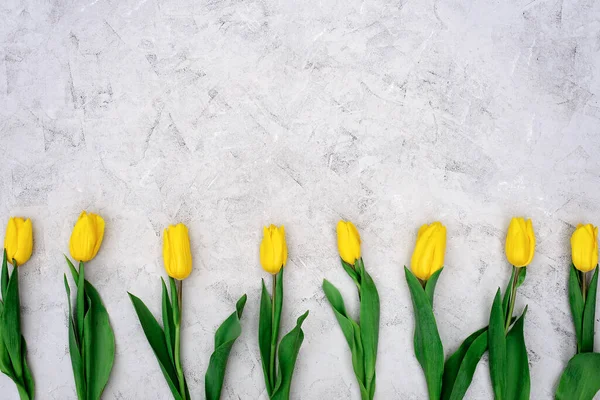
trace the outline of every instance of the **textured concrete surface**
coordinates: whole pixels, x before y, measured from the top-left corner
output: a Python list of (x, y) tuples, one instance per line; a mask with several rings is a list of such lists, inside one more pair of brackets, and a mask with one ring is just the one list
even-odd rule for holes
[[(504, 235), (511, 215), (532, 217), (539, 245), (515, 309), (529, 305), (526, 333), (534, 399), (550, 399), (562, 369), (576, 349), (566, 291), (570, 235), (577, 222), (600, 223), (600, 2), (596, 1), (344, 1), (54, 0), (10, 1), (0, 4), (0, 219), (23, 215), (34, 220), (35, 254), (21, 271), (23, 326), (40, 400), (76, 398), (67, 347), (66, 300), (62, 279), (71, 228), (81, 209), (101, 213), (106, 220), (106, 236), (98, 257), (88, 264), (87, 276), (98, 288), (110, 313), (117, 340), (116, 362), (104, 399), (166, 399), (170, 394), (125, 293), (132, 290), (159, 313), (162, 228), (181, 220), (190, 227), (195, 269), (184, 287), (183, 359), (193, 398), (203, 398), (203, 383), (214, 331), (244, 292), (250, 296), (243, 319), (244, 330), (231, 355), (223, 399), (266, 399), (257, 343), (257, 325), (260, 279), (267, 277), (258, 264), (258, 247), (264, 223), (285, 224), (290, 247), (282, 330), (289, 331), (298, 315), (310, 308), (292, 390), (294, 399), (359, 399), (348, 349), (319, 285), (325, 277), (341, 288), (351, 312), (356, 313), (357, 295), (337, 259), (334, 225), (340, 217), (355, 221), (362, 235), (364, 260), (379, 287), (382, 309), (377, 399), (423, 399), (426, 395), (424, 379), (412, 349), (413, 317), (402, 266), (409, 261), (418, 225), (438, 219), (448, 226), (447, 266), (437, 286), (435, 311), (447, 356), (466, 335), (485, 324), (496, 287), (505, 285), (511, 273), (503, 254)], [(486, 357), (479, 366), (467, 398), (491, 398)], [(2, 399), (18, 398), (12, 382), (0, 376)]]

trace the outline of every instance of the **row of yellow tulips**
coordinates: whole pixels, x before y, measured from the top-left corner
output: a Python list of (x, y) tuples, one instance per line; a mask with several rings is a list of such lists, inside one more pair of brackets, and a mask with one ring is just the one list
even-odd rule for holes
[[(411, 268), (414, 274), (422, 280), (426, 280), (444, 265), (446, 241), (446, 228), (439, 221), (428, 225), (423, 225), (418, 231), (416, 244), (411, 260)], [(163, 254), (165, 269), (169, 276), (181, 280), (188, 277), (192, 269), (192, 262), (188, 231), (184, 224), (180, 223), (164, 230)], [(101, 216), (83, 211), (74, 228), (70, 239), (69, 248), (72, 257), (76, 260), (86, 262), (94, 258), (98, 252), (103, 239), (105, 223)], [(510, 223), (506, 240), (506, 256), (510, 264), (516, 267), (528, 266), (534, 258), (536, 240), (531, 220), (522, 218), (513, 218)], [(598, 228), (590, 224), (579, 224), (571, 237), (572, 261), (576, 268), (584, 273), (594, 269), (598, 263)], [(15, 217), (11, 217), (7, 224), (4, 246), (7, 252), (9, 262), (15, 259), (20, 266), (31, 258), (33, 246), (32, 220)], [(272, 225), (264, 228), (264, 237), (260, 247), (260, 260), (264, 270), (274, 275), (287, 262), (287, 250), (284, 227), (276, 227)], [(356, 227), (351, 222), (341, 221), (337, 225), (338, 247), (341, 258), (351, 265), (361, 256), (360, 237)], [(282, 253), (273, 249), (285, 249)]]
[[(84, 263), (93, 259), (100, 249), (104, 235), (105, 223), (101, 216), (83, 211), (80, 215), (73, 229), (69, 243), (70, 254), (79, 264), (79, 271), (67, 259), (79, 292), (73, 318), (70, 309), (70, 348), (79, 398), (92, 398), (101, 394), (111, 369), (114, 355), (114, 339), (108, 316), (95, 289), (84, 285)], [(365, 270), (361, 255), (361, 240), (359, 232), (352, 222), (340, 221), (337, 226), (337, 243), (342, 264), (357, 286), (361, 303), (361, 321), (356, 323), (348, 319), (339, 293), (335, 287), (325, 280), (323, 287), (347, 339), (357, 335), (372, 350), (370, 355), (356, 349), (352, 341), (348, 342), (353, 354), (353, 363), (363, 399), (372, 399), (375, 391), (375, 363), (377, 352), (379, 313), (379, 298), (373, 281)], [(171, 300), (163, 283), (163, 301), (167, 302), (167, 315), (163, 306), (163, 316), (174, 314), (174, 320), (165, 322), (165, 330), (160, 337), (165, 349), (157, 349), (153, 341), (158, 340), (148, 332), (156, 329), (148, 312), (141, 300), (130, 294), (146, 335), (157, 357), (175, 398), (184, 400), (190, 397), (179, 357), (180, 349), (179, 334), (180, 326), (182, 282), (192, 273), (192, 259), (188, 229), (183, 223), (165, 228), (163, 235), (163, 258), (165, 270), (171, 279)], [(291, 376), (277, 378), (275, 357), (279, 326), (271, 326), (271, 321), (278, 321), (283, 297), (282, 278), (288, 255), (284, 226), (265, 226), (260, 248), (260, 262), (264, 270), (273, 276), (273, 292), (269, 296), (263, 281), (259, 339), (261, 346), (265, 340), (265, 350), (261, 347), (267, 389), (270, 399), (288, 399)], [(426, 321), (431, 328), (417, 334), (439, 342), (433, 309), (433, 291), (444, 263), (446, 244), (446, 227), (437, 221), (420, 227), (411, 259), (410, 272), (418, 281), (407, 275), (418, 324)], [(531, 219), (512, 218), (506, 235), (505, 252), (508, 262), (515, 267), (509, 286), (508, 306), (499, 318), (503, 327), (501, 337), (507, 336), (514, 321), (512, 314), (517, 287), (524, 281), (524, 273), (519, 277), (520, 269), (530, 264), (534, 257), (536, 241)], [(94, 318), (106, 318), (104, 323), (108, 340), (113, 345), (100, 350), (109, 354), (104, 381), (96, 383), (85, 375), (86, 384), (78, 382), (78, 357), (84, 357), (81, 348), (86, 333), (83, 326), (84, 313), (97, 306), (101, 311)], [(2, 296), (7, 304), (12, 280), (6, 271), (6, 259), (16, 268), (29, 260), (33, 250), (32, 220), (14, 217), (9, 219), (4, 242), (5, 258), (2, 274)], [(572, 265), (583, 274), (596, 268), (598, 261), (598, 228), (590, 224), (579, 224), (571, 236)], [(215, 361), (223, 369), (219, 372), (207, 372), (207, 386), (210, 376), (219, 376), (207, 390), (207, 397), (219, 399), (226, 360), (230, 349), (241, 328), (239, 322), (246, 299), (245, 294), (238, 304), (237, 310), (224, 325), (235, 324), (233, 339), (219, 361)], [(34, 391), (33, 381), (26, 363), (16, 360), (22, 364), (19, 369), (0, 368), (15, 381), (22, 399), (32, 399)], [(426, 375), (431, 398), (444, 398), (441, 379), (428, 363), (426, 350), (414, 348)], [(3, 336), (8, 337), (14, 323), (5, 319), (0, 311), (0, 352), (11, 358), (11, 347), (3, 342)], [(303, 336), (300, 326), (308, 312), (298, 319), (298, 326), (287, 335), (295, 335), (297, 345), (292, 360), (280, 359), (279, 363), (290, 363), (292, 371)], [(169, 376), (159, 355), (160, 351), (170, 352), (174, 376)], [(86, 394), (87, 386), (98, 386), (95, 394)], [(584, 300), (587, 277), (582, 275), (579, 282), (583, 285)], [(83, 300), (89, 296), (98, 303), (90, 306)], [(176, 332), (175, 337), (167, 325), (171, 323)], [(495, 356), (496, 349), (490, 348), (490, 357)], [(497, 399), (501, 391), (494, 386)], [(496, 385), (495, 371), (491, 371), (493, 380)], [(21, 337), (18, 326), (14, 333)], [(169, 338), (176, 340), (171, 347)], [(357, 371), (356, 359), (361, 360)], [(492, 320), (490, 320), (490, 336), (492, 332)], [(65, 275), (68, 296), (70, 292)], [(283, 384), (275, 380), (288, 380)]]

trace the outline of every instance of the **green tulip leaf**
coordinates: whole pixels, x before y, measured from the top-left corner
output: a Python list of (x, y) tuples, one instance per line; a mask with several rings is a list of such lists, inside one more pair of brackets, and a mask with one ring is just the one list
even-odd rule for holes
[(476, 338), (476, 339), (468, 349), (460, 365), (453, 387), (450, 397), (453, 400), (459, 400), (463, 399), (472, 381), (474, 373), (481, 358), (488, 348), (488, 337), (487, 332), (484, 332)]
[(304, 338), (304, 334), (301, 328), (303, 322), (310, 313), (307, 311), (297, 319), (297, 325), (288, 334), (283, 337), (279, 346), (279, 352), (278, 356), (279, 364), (277, 381), (270, 400), (288, 400), (291, 386), (294, 369), (298, 354)]
[(172, 306), (167, 289), (164, 279), (161, 278), (162, 292), (162, 314), (164, 334), (165, 338), (166, 346), (172, 365), (175, 365), (174, 348), (175, 350), (175, 322), (173, 316), (173, 311)]
[[(11, 364), (10, 357), (4, 343), (4, 340), (2, 334), (2, 329), (0, 329), (0, 371), (8, 376), (14, 380), (15, 375)], [(0, 314), (0, 320), (1, 318), (1, 312)]]
[(179, 382), (176, 371), (174, 362), (172, 361), (168, 351), (166, 339), (163, 331), (154, 316), (141, 299), (130, 293), (128, 293), (133, 305), (145, 335), (156, 357), (162, 372), (175, 399), (179, 400), (183, 398), (179, 392)]
[[(85, 280), (85, 292), (86, 296), (89, 300), (89, 308), (84, 318), (83, 351), (84, 359), (87, 396), (87, 400), (99, 400), (104, 389), (107, 383), (114, 363), (115, 347), (115, 340), (113, 331), (111, 327), (107, 311), (103, 304), (99, 294), (89, 281)], [(80, 269), (80, 279), (83, 274)]]
[[(30, 369), (26, 358), (27, 348), (26, 343), (24, 337), (22, 337), (22, 341), (23, 345), (22, 349), (23, 367), (24, 365), (23, 390), (27, 395), (27, 399), (34, 400), (35, 390), (35, 386), (32, 374)], [(26, 397), (21, 396), (21, 399), (24, 400)]]
[(237, 301), (236, 309), (221, 325), (217, 330), (215, 334), (215, 349), (211, 356), (208, 368), (205, 377), (205, 395), (207, 400), (218, 400), (220, 399), (228, 358), (236, 339), (240, 336), (242, 329), (240, 321), (247, 298), (245, 294)]
[(491, 309), (488, 333), (489, 357), (489, 366), (492, 385), (496, 400), (505, 400), (506, 387), (507, 355), (505, 330), (504, 323), (504, 314), (501, 300), (500, 289), (498, 289)]
[(68, 265), (70, 271), (72, 275), (72, 277), (75, 282), (76, 285), (79, 279), (79, 275), (73, 264), (69, 258), (65, 255), (64, 256), (66, 261)]
[(591, 281), (587, 293), (583, 312), (581, 336), (582, 337), (581, 344), (581, 352), (593, 352), (594, 344), (594, 330), (596, 315), (596, 303), (598, 279), (598, 269), (597, 267)]
[(503, 314), (506, 316), (508, 313), (508, 307), (511, 294), (512, 290), (512, 286), (514, 281), (516, 269), (517, 268), (513, 267), (510, 279), (505, 289), (503, 298), (502, 303)]
[(323, 289), (328, 300), (333, 310), (342, 332), (351, 351), (353, 368), (360, 388), (362, 399), (369, 399), (369, 394), (365, 385), (364, 358), (363, 346), (361, 336), (361, 330), (359, 326), (352, 318), (347, 315), (343, 299), (338, 289), (328, 281), (324, 279), (323, 284)]
[(419, 281), (410, 270), (405, 267), (405, 273), (412, 299), (415, 318), (414, 347), (415, 354), (424, 372), (427, 384), (430, 400), (438, 400), (441, 395), (443, 371), (444, 367), (444, 355), (442, 343), (439, 335), (431, 303), (428, 296)]
[(581, 353), (575, 355), (568, 363), (560, 379), (556, 393), (556, 400), (592, 400), (596, 393), (600, 391), (600, 379), (598, 378), (600, 369), (600, 353)]
[(576, 333), (577, 345), (578, 352), (580, 352), (582, 348), (582, 333), (583, 323), (584, 303), (579, 278), (579, 274), (573, 264), (571, 264), (568, 287), (569, 301)]
[(78, 279), (76, 282), (77, 287), (76, 298), (76, 305), (75, 309), (76, 319), (76, 326), (78, 334), (79, 341), (83, 343), (84, 317), (87, 311), (85, 305), (85, 295), (86, 295), (84, 287), (85, 285), (84, 280), (84, 263), (80, 261), (79, 268), (79, 272)]
[(4, 344), (8, 352), (15, 375), (18, 380), (21, 380), (23, 376), (22, 336), (20, 330), (20, 308), (18, 272), (18, 268), (15, 266), (9, 280), (4, 299), (4, 307), (0, 327), (3, 336)]
[(8, 268), (7, 255), (6, 249), (4, 249), (3, 254), (3, 258), (1, 274), (1, 292), (3, 301), (5, 301), (9, 278)]
[(259, 345), (263, 370), (265, 383), (268, 395), (271, 396), (273, 388), (271, 380), (270, 365), (272, 330), (272, 304), (271, 297), (268, 292), (265, 285), (264, 280), (262, 280), (262, 287), (259, 320)]
[(427, 295), (432, 306), (433, 308), (434, 293), (439, 277), (443, 269), (444, 268), (441, 268), (433, 274), (431, 276), (426, 282), (425, 287), (425, 292)]
[(506, 392), (506, 399), (515, 400), (528, 400), (530, 397), (530, 378), (527, 351), (524, 339), (524, 323), (527, 307), (526, 307), (522, 314), (517, 320), (509, 332), (506, 336), (506, 384), (505, 388)]
[(364, 355), (365, 375), (365, 386), (369, 393), (370, 398), (374, 397), (376, 378), (376, 363), (378, 347), (379, 326), (380, 318), (380, 301), (377, 289), (370, 275), (366, 271), (362, 259), (360, 259), (358, 271), (361, 283), (360, 288), (360, 332)]
[(346, 262), (342, 259), (340, 258), (342, 266), (346, 272), (351, 278), (355, 283), (358, 289), (360, 290), (360, 278), (357, 273), (354, 266)]
[(170, 277), (169, 280), (170, 285), (171, 305), (173, 316), (174, 325), (180, 325), (180, 308), (178, 296), (177, 286), (174, 278)]
[(71, 302), (71, 292), (66, 275), (64, 273), (64, 283), (66, 291), (68, 303), (69, 321), (68, 319), (69, 331), (69, 350), (75, 383), (77, 396), (79, 400), (85, 400), (85, 382), (83, 361), (81, 355), (81, 349), (78, 340), (76, 330), (74, 323)]
[(477, 365), (482, 355), (487, 349), (487, 326), (475, 332), (465, 339), (461, 345), (448, 359), (445, 363), (444, 368), (442, 391), (441, 400), (454, 399), (462, 399), (464, 396), (471, 382)]
[[(284, 268), (282, 267), (278, 273), (274, 276), (275, 282), (275, 288), (274, 286), (275, 293), (273, 293), (274, 297), (273, 306), (274, 304), (273, 313), (272, 333), (271, 340), (271, 351), (276, 351), (279, 338), (280, 323), (283, 304), (283, 290), (284, 292), (283, 278)], [(276, 379), (276, 375), (275, 366), (274, 364), (271, 373), (271, 381), (274, 387)], [(271, 355), (272, 357), (275, 355)]]

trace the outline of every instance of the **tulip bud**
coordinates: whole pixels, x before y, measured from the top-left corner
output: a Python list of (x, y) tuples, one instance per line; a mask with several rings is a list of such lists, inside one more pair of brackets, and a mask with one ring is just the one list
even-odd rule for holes
[(535, 235), (533, 229), (531, 219), (526, 220), (520, 217), (518, 218), (512, 218), (509, 227), (506, 239), (505, 250), (508, 261), (515, 267), (523, 267), (529, 265), (534, 257), (535, 247)]
[(361, 242), (360, 236), (357, 229), (353, 223), (349, 221), (340, 220), (337, 225), (337, 232), (338, 250), (341, 258), (348, 264), (354, 265), (355, 261), (361, 257), (361, 250), (360, 246)]
[(287, 261), (287, 245), (286, 243), (284, 226), (277, 227), (272, 224), (270, 226), (263, 229), (264, 235), (260, 247), (260, 261), (264, 270), (272, 274), (277, 274), (286, 263)]
[(590, 224), (583, 225), (579, 224), (576, 229), (571, 238), (572, 254), (572, 260), (574, 265), (579, 271), (588, 272), (594, 269), (598, 264), (598, 228)]
[(434, 222), (429, 225), (425, 224), (421, 226), (418, 232), (416, 244), (411, 260), (411, 269), (414, 275), (422, 281), (426, 281), (436, 272), (443, 267), (446, 247), (446, 228), (439, 222)]
[(71, 256), (77, 261), (86, 262), (94, 258), (97, 254), (101, 245), (103, 238), (105, 226), (105, 222), (101, 216), (91, 213), (86, 213), (86, 211), (82, 211), (74, 227), (70, 238), (69, 247)]
[(182, 223), (170, 226), (164, 230), (163, 245), (163, 258), (166, 272), (171, 277), (179, 280), (183, 280), (189, 276), (192, 270), (192, 259), (190, 245), (190, 241), (187, 227)]
[(11, 217), (8, 222), (5, 237), (4, 247), (7, 253), (7, 258), (10, 263), (13, 263), (13, 259), (16, 260), (18, 267), (28, 261), (32, 253), (33, 238), (32, 231), (32, 224), (30, 219)]

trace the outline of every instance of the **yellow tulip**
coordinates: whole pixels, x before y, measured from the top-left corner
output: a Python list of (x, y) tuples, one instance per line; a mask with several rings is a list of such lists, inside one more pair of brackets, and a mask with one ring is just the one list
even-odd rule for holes
[(105, 222), (101, 216), (91, 213), (86, 213), (86, 211), (82, 211), (74, 227), (70, 238), (69, 247), (71, 256), (78, 261), (86, 262), (92, 259), (97, 255), (103, 239), (105, 226)]
[(411, 260), (411, 269), (415, 276), (423, 281), (427, 280), (436, 272), (441, 269), (444, 263), (446, 244), (446, 228), (439, 222), (434, 222), (429, 225), (425, 224), (421, 226), (418, 232), (416, 244)]
[(572, 254), (572, 260), (575, 268), (583, 272), (587, 272), (593, 270), (598, 264), (598, 228), (590, 224), (583, 225), (579, 224), (576, 229), (571, 238)]
[(14, 259), (19, 267), (31, 258), (33, 242), (32, 225), (30, 219), (11, 217), (8, 222), (5, 237), (4, 247), (7, 253), (8, 262), (12, 263)]
[(272, 224), (270, 226), (263, 229), (264, 235), (260, 247), (260, 261), (264, 270), (272, 274), (277, 274), (286, 263), (287, 261), (287, 245), (286, 243), (284, 226), (277, 227)]
[(192, 270), (192, 259), (190, 245), (190, 241), (187, 227), (182, 223), (170, 226), (164, 230), (163, 247), (163, 258), (166, 272), (171, 277), (180, 280), (187, 278), (190, 274)]
[(515, 267), (523, 267), (529, 265), (534, 257), (535, 247), (535, 235), (533, 229), (531, 219), (526, 220), (520, 217), (518, 218), (512, 218), (509, 227), (506, 239), (505, 250), (508, 261)]
[(338, 250), (341, 258), (348, 264), (354, 265), (355, 261), (361, 257), (361, 240), (357, 229), (353, 223), (349, 221), (340, 220), (337, 225), (337, 232)]

